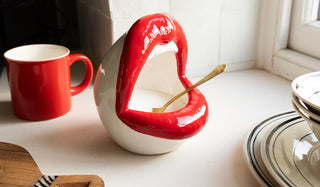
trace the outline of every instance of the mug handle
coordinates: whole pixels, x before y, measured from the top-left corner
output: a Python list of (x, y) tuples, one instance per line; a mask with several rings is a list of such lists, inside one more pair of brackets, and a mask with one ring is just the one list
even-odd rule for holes
[(74, 62), (79, 61), (83, 61), (85, 64), (86, 70), (86, 74), (84, 80), (77, 86), (73, 87), (72, 86), (70, 90), (71, 92), (71, 96), (77, 95), (78, 94), (88, 87), (92, 80), (93, 76), (93, 69), (92, 64), (89, 58), (84, 55), (80, 54), (69, 54), (69, 60), (70, 58), (69, 64), (69, 68)]

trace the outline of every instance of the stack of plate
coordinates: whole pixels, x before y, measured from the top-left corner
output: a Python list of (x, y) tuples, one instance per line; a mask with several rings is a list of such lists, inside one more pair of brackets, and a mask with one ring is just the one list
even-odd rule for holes
[(249, 166), (250, 170), (262, 186), (320, 186), (320, 96), (320, 72), (316, 72), (303, 75), (299, 77), (292, 82), (292, 101), (295, 111), (291, 111), (273, 116), (263, 121), (252, 129), (247, 137), (244, 148), (245, 157)]
[(295, 110), (299, 115), (305, 119), (313, 130), (316, 136), (320, 139), (320, 72), (315, 72), (311, 73), (305, 74), (295, 79), (292, 83), (292, 102)]
[(262, 186), (320, 186), (320, 153), (319, 142), (307, 123), (300, 115), (293, 111), (273, 116), (258, 124), (250, 133), (247, 137), (244, 148), (245, 157), (247, 161), (249, 168), (252, 173)]

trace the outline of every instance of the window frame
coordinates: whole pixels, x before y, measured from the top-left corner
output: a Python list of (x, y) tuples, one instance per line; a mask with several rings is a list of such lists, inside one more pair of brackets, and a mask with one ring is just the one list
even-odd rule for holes
[(292, 49), (319, 59), (320, 57), (320, 46), (319, 48), (320, 40), (320, 21), (317, 20), (318, 8), (319, 4), (319, 0), (294, 0), (292, 9), (293, 13), (291, 19), (291, 25), (289, 38), (289, 42), (288, 46)]
[(258, 68), (262, 68), (270, 72), (274, 73), (283, 77), (287, 79), (292, 80), (298, 76), (307, 73), (320, 70), (320, 60), (316, 58), (303, 54), (294, 50), (290, 49), (289, 44), (289, 39), (290, 27), (293, 3), (294, 0), (263, 0), (261, 5), (260, 23), (258, 40), (257, 63)]

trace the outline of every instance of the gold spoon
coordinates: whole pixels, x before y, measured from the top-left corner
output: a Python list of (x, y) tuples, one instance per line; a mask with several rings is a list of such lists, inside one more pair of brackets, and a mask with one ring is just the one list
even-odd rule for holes
[(217, 75), (225, 71), (225, 70), (227, 66), (226, 64), (222, 64), (218, 66), (214, 69), (214, 70), (207, 75), (196, 83), (183, 91), (177, 95), (175, 96), (171, 99), (165, 104), (160, 108), (154, 108), (153, 107), (152, 112), (157, 113), (161, 113), (172, 103), (180, 97), (191, 90), (202, 84), (211, 79)]

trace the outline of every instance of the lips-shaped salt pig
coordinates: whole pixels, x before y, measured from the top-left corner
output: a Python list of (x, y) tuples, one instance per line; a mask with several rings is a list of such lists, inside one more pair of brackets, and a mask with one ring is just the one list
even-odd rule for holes
[[(95, 100), (100, 117), (106, 129), (113, 139), (121, 146), (129, 151), (141, 154), (159, 154), (169, 152), (177, 148), (187, 139), (195, 135), (202, 129), (206, 122), (208, 117), (208, 107), (205, 98), (198, 89), (193, 89), (170, 110), (163, 113), (152, 113), (152, 107), (160, 107), (173, 96), (192, 85), (185, 75), (185, 71), (187, 59), (187, 43), (186, 38), (180, 25), (174, 18), (167, 14), (154, 14), (143, 17), (134, 23), (128, 32), (118, 39), (114, 45), (110, 48), (99, 67), (96, 78), (94, 88), (94, 92)], [(167, 96), (160, 102), (162, 96)], [(155, 106), (157, 102), (163, 103)]]

